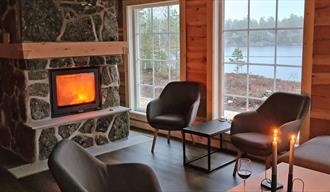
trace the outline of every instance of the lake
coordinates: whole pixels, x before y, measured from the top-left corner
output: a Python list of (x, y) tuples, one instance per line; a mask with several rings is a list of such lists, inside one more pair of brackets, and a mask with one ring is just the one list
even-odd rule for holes
[[(275, 74), (277, 79), (293, 81), (301, 81), (301, 75), (302, 53), (302, 46), (292, 46), (282, 47), (278, 46), (276, 52), (277, 50), (276, 65), (276, 71), (274, 71), (274, 66), (266, 66), (261, 64), (268, 64), (275, 65), (275, 47), (250, 47), (249, 52), (250, 55), (249, 60), (249, 73), (251, 74), (263, 76), (269, 78), (274, 78)], [(224, 58), (225, 62), (229, 62), (229, 58), (233, 58), (231, 56), (233, 52), (236, 47), (225, 47), (224, 52)], [(227, 73), (237, 72), (237, 64), (225, 64), (224, 72)], [(247, 63), (247, 47), (241, 48), (243, 56), (243, 61)], [(247, 65), (244, 65), (239, 68), (238, 73), (247, 73)], [(292, 67), (280, 66), (282, 65), (288, 65)]]

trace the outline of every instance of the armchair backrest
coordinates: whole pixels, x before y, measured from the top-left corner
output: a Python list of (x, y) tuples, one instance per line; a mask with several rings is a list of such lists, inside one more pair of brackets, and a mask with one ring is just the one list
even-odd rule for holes
[(185, 81), (174, 81), (176, 82), (171, 82), (168, 84), (166, 86), (159, 97), (163, 106), (163, 113), (172, 114), (178, 113), (181, 114), (186, 114), (187, 112), (194, 102), (198, 101), (199, 103), (200, 97), (200, 87), (199, 83), (195, 82)]
[[(279, 127), (285, 123), (303, 118), (307, 111), (309, 107), (309, 97), (297, 94), (288, 93), (280, 92), (276, 92), (269, 97), (260, 107), (256, 110), (265, 125), (266, 124), (268, 125), (262, 127), (270, 127), (275, 126)], [(268, 130), (264, 130), (267, 132), (268, 134)]]
[(88, 191), (99, 192), (108, 191), (104, 188), (107, 186), (105, 182), (104, 177), (106, 174), (106, 166), (100, 161), (95, 158), (87, 152), (81, 147), (71, 141), (67, 140), (63, 140), (57, 144), (49, 157), (48, 164), (52, 173), (60, 188), (64, 192), (76, 191), (77, 192), (83, 192)]

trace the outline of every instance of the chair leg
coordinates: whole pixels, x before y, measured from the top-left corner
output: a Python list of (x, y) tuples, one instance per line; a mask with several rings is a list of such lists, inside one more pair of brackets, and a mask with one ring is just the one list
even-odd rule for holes
[(156, 129), (155, 128), (153, 141), (152, 145), (151, 152), (154, 153), (154, 149), (156, 141), (158, 135), (158, 131), (160, 130)]
[(238, 166), (237, 168), (238, 164), (238, 160), (241, 158), (242, 154), (239, 150), (237, 153), (237, 155), (234, 168), (233, 172), (233, 176), (236, 177), (237, 170)]
[(170, 141), (171, 133), (172, 132), (168, 131), (167, 139), (167, 143), (170, 144)]
[(267, 156), (265, 159), (265, 170), (269, 169), (271, 166), (272, 156), (270, 155), (271, 156)]

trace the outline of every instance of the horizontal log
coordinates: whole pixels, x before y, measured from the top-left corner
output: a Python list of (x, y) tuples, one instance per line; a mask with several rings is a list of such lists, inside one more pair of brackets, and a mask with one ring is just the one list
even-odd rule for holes
[(313, 60), (314, 65), (326, 65), (330, 66), (330, 55), (319, 55), (315, 54)]
[(313, 73), (312, 76), (312, 85), (330, 85), (330, 73)]
[(322, 135), (329, 135), (330, 133), (330, 119), (323, 119), (323, 117), (321, 118), (312, 117), (310, 127), (311, 127), (310, 132), (310, 138)]
[(28, 43), (10, 44), (6, 43), (0, 44), (0, 58), (15, 59), (37, 59), (56, 58), (71, 57), (94, 56), (100, 56), (113, 55), (126, 54), (127, 46), (128, 48), (127, 42), (119, 41), (114, 41), (112, 42), (48, 42)]

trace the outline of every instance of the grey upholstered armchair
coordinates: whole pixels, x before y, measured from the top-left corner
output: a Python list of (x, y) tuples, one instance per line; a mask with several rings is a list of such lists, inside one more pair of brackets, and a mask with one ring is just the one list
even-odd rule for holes
[(154, 152), (155, 144), (159, 129), (168, 131), (168, 144), (170, 140), (170, 131), (180, 131), (184, 128), (190, 126), (194, 121), (196, 117), (200, 101), (200, 86), (197, 82), (181, 81), (179, 82), (172, 82), (167, 85), (162, 92), (160, 96), (156, 99), (150, 102), (147, 107), (147, 119), (149, 123), (155, 130), (153, 142), (151, 151)]
[[(242, 154), (248, 154), (266, 157), (266, 169), (270, 164), (270, 157), (272, 153), (272, 146), (271, 142), (274, 128), (278, 128), (279, 134), (278, 149), (279, 153), (282, 152), (287, 151), (289, 148), (290, 135), (294, 134), (297, 135), (302, 124), (304, 116), (307, 112), (309, 107), (309, 97), (302, 95), (278, 92), (271, 95), (257, 110), (248, 112), (241, 113), (235, 116), (231, 128), (231, 142), (239, 149), (237, 159), (239, 159)], [(237, 160), (236, 163), (233, 174), (235, 177), (237, 169)]]
[(48, 164), (51, 172), (62, 192), (109, 192), (113, 191), (128, 192), (142, 192), (147, 191), (156, 192), (160, 192), (161, 190), (159, 183), (155, 174), (152, 169), (145, 165), (136, 163), (116, 164), (113, 165), (105, 164), (89, 154), (84, 149), (73, 142), (68, 140), (63, 140), (56, 145), (49, 158)]

